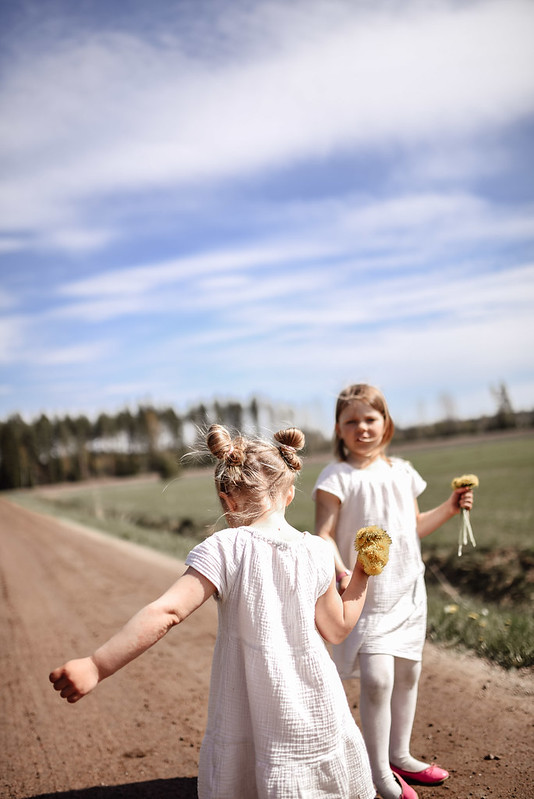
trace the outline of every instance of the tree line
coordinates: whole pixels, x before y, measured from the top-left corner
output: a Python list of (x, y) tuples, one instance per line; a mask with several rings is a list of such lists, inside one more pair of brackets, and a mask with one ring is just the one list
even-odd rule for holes
[[(279, 411), (269, 403), (254, 398), (248, 403), (215, 401), (209, 405), (199, 403), (180, 416), (172, 407), (160, 408), (144, 404), (133, 411), (126, 409), (114, 415), (102, 413), (92, 421), (85, 415), (49, 418), (45, 413), (29, 423), (17, 413), (0, 424), (0, 490), (24, 488), (67, 481), (78, 481), (99, 477), (123, 477), (155, 471), (165, 478), (175, 476), (183, 466), (202, 464), (202, 455), (190, 458), (183, 457), (202, 447), (204, 434), (209, 424), (217, 422), (236, 430), (248, 430), (257, 433), (273, 428)], [(306, 438), (312, 448), (323, 445), (324, 439), (319, 432), (309, 431)], [(292, 412), (286, 408), (286, 415)]]
[[(172, 407), (159, 409), (149, 405), (140, 406), (134, 411), (126, 409), (114, 415), (101, 413), (93, 422), (85, 415), (48, 418), (45, 414), (28, 423), (17, 413), (0, 424), (0, 490), (27, 488), (40, 485), (102, 477), (124, 477), (154, 471), (166, 479), (177, 474), (181, 468), (208, 462), (208, 457), (184, 458), (186, 454), (202, 446), (204, 432), (211, 423), (219, 422), (233, 429), (259, 433), (277, 428), (280, 411), (267, 402), (254, 398), (248, 403), (216, 401), (208, 405), (200, 403), (179, 416)], [(533, 412), (513, 412), (505, 386), (501, 385), (496, 395), (498, 409), (495, 415), (467, 420), (457, 420), (451, 416), (431, 425), (422, 425), (396, 430), (394, 443), (430, 438), (483, 433), (488, 431), (534, 426)], [(332, 440), (316, 430), (306, 430), (306, 455), (331, 451)], [(283, 416), (291, 422), (292, 410), (285, 407)]]

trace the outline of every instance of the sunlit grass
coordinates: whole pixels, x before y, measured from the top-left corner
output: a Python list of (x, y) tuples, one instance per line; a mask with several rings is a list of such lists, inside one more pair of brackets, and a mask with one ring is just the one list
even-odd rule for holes
[(534, 618), (532, 614), (519, 610), (509, 609), (463, 597), (459, 602), (451, 601), (451, 598), (437, 587), (433, 586), (428, 589), (428, 615), (427, 634), (430, 640), (448, 644), (453, 647), (463, 648), (474, 651), (479, 655), (489, 659), (506, 668), (520, 668), (534, 666)]

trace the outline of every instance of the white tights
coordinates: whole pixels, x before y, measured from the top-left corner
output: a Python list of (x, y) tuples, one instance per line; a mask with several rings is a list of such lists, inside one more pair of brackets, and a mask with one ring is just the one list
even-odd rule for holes
[(419, 676), (421, 672), (421, 662), (380, 654), (360, 654), (360, 712), (363, 736), (366, 744), (376, 789), (383, 799), (396, 799), (400, 796), (399, 787), (392, 774), (390, 763), (409, 771), (420, 771), (429, 765), (410, 756), (410, 741), (416, 708)]

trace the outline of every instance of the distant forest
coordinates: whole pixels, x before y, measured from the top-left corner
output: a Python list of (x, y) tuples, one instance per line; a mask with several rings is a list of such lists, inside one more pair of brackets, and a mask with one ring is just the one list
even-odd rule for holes
[[(0, 423), (0, 490), (27, 488), (40, 485), (102, 477), (122, 477), (156, 471), (164, 480), (175, 475), (182, 469), (212, 461), (202, 452), (203, 435), (210, 423), (219, 422), (233, 429), (263, 433), (276, 425), (277, 410), (267, 402), (253, 399), (248, 403), (214, 401), (211, 405), (199, 404), (180, 416), (173, 408), (158, 409), (152, 406), (139, 406), (136, 411), (124, 410), (112, 416), (102, 412), (93, 422), (86, 416), (50, 418), (44, 414), (32, 422), (26, 422), (17, 414)], [(447, 418), (439, 422), (395, 430), (394, 443), (455, 436), (479, 434), (491, 431), (534, 426), (534, 411), (514, 412), (505, 385), (501, 384), (494, 392), (498, 407), (495, 415), (466, 420)], [(331, 452), (332, 441), (315, 430), (306, 430), (306, 455)], [(200, 454), (189, 457), (198, 448)]]

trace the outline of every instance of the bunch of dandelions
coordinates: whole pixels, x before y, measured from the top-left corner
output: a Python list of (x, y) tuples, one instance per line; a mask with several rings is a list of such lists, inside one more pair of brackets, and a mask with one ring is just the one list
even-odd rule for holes
[(358, 558), (362, 564), (364, 570), (367, 575), (376, 575), (381, 573), (389, 558), (389, 549), (392, 542), (390, 536), (380, 527), (374, 525), (361, 528), (357, 532), (354, 543), (355, 550), (358, 552)]
[[(461, 519), (459, 532), (458, 553), (459, 558), (462, 554), (462, 547), (470, 543), (476, 548), (476, 544), (470, 521), (470, 515), (469, 510), (465, 508), (461, 508)], [(455, 490), (462, 488), (467, 488), (471, 490), (479, 485), (479, 481), (477, 476), (473, 474), (467, 474), (453, 479), (451, 485), (452, 489)]]

